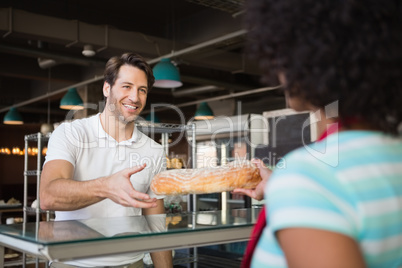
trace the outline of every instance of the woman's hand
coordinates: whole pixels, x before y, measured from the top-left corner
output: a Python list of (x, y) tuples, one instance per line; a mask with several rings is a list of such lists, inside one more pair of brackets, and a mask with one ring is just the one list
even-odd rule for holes
[(255, 189), (248, 189), (238, 188), (233, 190), (232, 193), (243, 194), (241, 195), (246, 195), (252, 198), (261, 201), (264, 197), (264, 191), (266, 183), (271, 175), (272, 174), (272, 170), (265, 166), (262, 160), (257, 159), (253, 159), (252, 162), (259, 168), (260, 172), (260, 176), (262, 177), (262, 181), (259, 183)]

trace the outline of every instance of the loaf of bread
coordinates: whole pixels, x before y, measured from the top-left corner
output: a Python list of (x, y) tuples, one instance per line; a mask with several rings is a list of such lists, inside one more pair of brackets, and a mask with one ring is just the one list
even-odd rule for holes
[(163, 171), (155, 176), (151, 184), (151, 189), (155, 194), (172, 195), (195, 194), (203, 194), (230, 191), (236, 188), (255, 188), (262, 179), (260, 176), (259, 169), (249, 161), (230, 162), (229, 164), (222, 166), (194, 169), (179, 169)]

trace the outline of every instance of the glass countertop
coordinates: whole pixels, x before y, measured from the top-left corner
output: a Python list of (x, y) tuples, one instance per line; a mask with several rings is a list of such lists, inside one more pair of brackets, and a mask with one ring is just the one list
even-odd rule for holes
[(259, 214), (260, 208), (251, 208), (247, 209), (235, 209), (228, 211), (218, 211), (192, 212), (180, 214), (167, 214), (143, 216), (120, 217), (108, 218), (98, 218), (82, 220), (58, 221), (50, 221), (32, 222), (8, 225), (0, 225), (0, 234), (46, 246), (91, 241), (99, 241), (147, 236), (156, 236), (192, 232), (201, 232), (205, 230), (223, 229), (243, 227), (249, 227), (254, 224)]

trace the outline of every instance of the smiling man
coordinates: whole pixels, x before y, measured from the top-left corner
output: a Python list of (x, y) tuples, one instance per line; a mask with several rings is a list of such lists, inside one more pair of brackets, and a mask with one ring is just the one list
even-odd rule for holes
[[(104, 74), (103, 94), (107, 100), (103, 112), (90, 117), (62, 124), (53, 132), (49, 141), (47, 154), (41, 177), (40, 191), (41, 209), (56, 211), (56, 220), (66, 220), (158, 214), (164, 214), (163, 199), (159, 199), (149, 188), (153, 176), (166, 169), (163, 147), (136, 129), (135, 120), (146, 105), (147, 95), (154, 82), (152, 70), (143, 58), (136, 54), (127, 53), (117, 57), (113, 57), (107, 62)], [(144, 254), (126, 254), (110, 257), (100, 257), (63, 263), (52, 263), (52, 267), (143, 267), (142, 259)], [(155, 267), (172, 267), (171, 251), (150, 253)]]

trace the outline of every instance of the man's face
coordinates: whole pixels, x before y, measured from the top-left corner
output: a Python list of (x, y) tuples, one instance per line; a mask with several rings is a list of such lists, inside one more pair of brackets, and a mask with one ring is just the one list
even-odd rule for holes
[(107, 99), (106, 107), (120, 122), (127, 123), (133, 122), (144, 108), (146, 104), (148, 89), (147, 78), (145, 72), (135, 67), (128, 65), (123, 65), (120, 69), (115, 83), (112, 88), (108, 83), (105, 82), (103, 90), (104, 94)]

